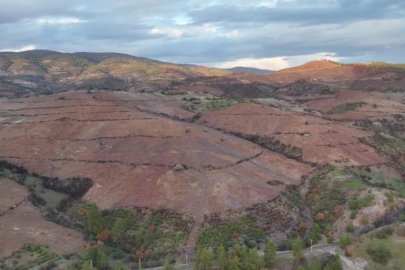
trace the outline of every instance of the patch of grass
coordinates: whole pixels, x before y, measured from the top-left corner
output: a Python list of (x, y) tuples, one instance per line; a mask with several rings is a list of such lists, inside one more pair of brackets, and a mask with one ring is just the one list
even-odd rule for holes
[(207, 112), (211, 112), (224, 109), (228, 107), (238, 103), (238, 100), (234, 99), (219, 98), (207, 99), (206, 98), (200, 99), (195, 98), (194, 100), (190, 100), (185, 106), (186, 109), (191, 111), (204, 113)]
[(0, 176), (13, 180), (28, 187), (33, 196), (34, 203), (37, 202), (38, 206), (53, 208), (57, 208), (63, 200), (69, 197), (65, 194), (54, 191), (44, 187), (43, 184), (43, 180), (30, 174), (22, 174), (14, 170), (8, 168), (2, 167), (0, 170)]
[(345, 112), (352, 111), (356, 110), (358, 107), (362, 107), (368, 103), (362, 102), (355, 102), (353, 103), (349, 103), (341, 104), (335, 107), (334, 107), (327, 112), (327, 114), (340, 114)]
[[(401, 270), (405, 264), (405, 242), (403, 237), (393, 236), (383, 239), (374, 238), (372, 239), (367, 237), (355, 250), (355, 256), (363, 258), (367, 260), (369, 266), (368, 270)], [(387, 250), (392, 254), (392, 258), (386, 266), (382, 264), (374, 261), (369, 253), (373, 247), (381, 247), (385, 250)]]
[(338, 186), (339, 188), (352, 189), (359, 189), (359, 190), (367, 188), (368, 186), (359, 179), (352, 179), (354, 180), (350, 180), (339, 183)]

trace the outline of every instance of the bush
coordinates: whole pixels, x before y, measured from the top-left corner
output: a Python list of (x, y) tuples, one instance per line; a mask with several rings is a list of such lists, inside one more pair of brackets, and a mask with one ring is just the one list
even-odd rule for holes
[(346, 249), (346, 247), (353, 244), (354, 240), (351, 234), (347, 234), (346, 236), (342, 236), (339, 241), (340, 248), (342, 249)]
[(369, 219), (366, 215), (365, 217), (363, 217), (361, 221), (362, 225), (368, 225), (369, 223)]
[(390, 250), (386, 247), (381, 245), (370, 245), (366, 250), (367, 252), (371, 257), (374, 262), (380, 263), (384, 265), (388, 263), (388, 261), (392, 258), (392, 254)]
[(349, 222), (346, 228), (346, 231), (350, 233), (353, 233), (355, 229), (355, 228), (352, 222)]
[(334, 239), (334, 237), (330, 236), (327, 238), (327, 242), (329, 243), (333, 243)]
[(357, 215), (357, 211), (353, 210), (351, 213), (350, 217), (353, 221), (355, 219)]

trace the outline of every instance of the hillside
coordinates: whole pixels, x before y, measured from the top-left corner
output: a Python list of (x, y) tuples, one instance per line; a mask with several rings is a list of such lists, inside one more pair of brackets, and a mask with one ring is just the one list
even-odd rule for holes
[[(198, 259), (197, 249), (242, 248), (263, 250), (266, 242), (271, 239), (281, 251), (279, 264), (286, 269), (292, 269), (292, 262), (285, 260), (294, 241), (301, 237), (308, 248), (311, 240), (322, 244), (315, 250), (325, 248), (343, 256), (347, 251), (330, 242), (344, 237), (350, 230), (358, 244), (352, 249), (362, 255), (363, 249), (362, 234), (400, 222), (405, 209), (405, 93), (401, 88), (403, 77), (403, 67), (384, 63), (362, 64), (340, 64), (328, 61), (319, 61), (265, 75), (240, 72), (226, 74), (219, 70), (191, 65), (178, 65), (113, 53), (81, 53), (67, 54), (48, 51), (33, 51), (22, 53), (1, 53), (0, 89), (4, 98), (0, 102), (0, 224), (0, 241), (5, 243), (0, 250), (4, 270), (16, 266), (28, 268), (55, 264), (62, 268), (77, 264), (79, 269), (100, 252), (114, 268), (118, 261), (131, 268), (136, 268), (140, 257), (145, 267), (152, 268), (163, 264), (166, 257)], [(350, 266), (356, 259), (343, 257), (342, 263)], [(368, 257), (365, 263), (375, 265)]]
[[(62, 53), (51, 51), (36, 50), (17, 53), (0, 52), (0, 80), (5, 84), (19, 89), (14, 92), (16, 96), (21, 96), (28, 92), (51, 93), (57, 91), (68, 90), (80, 88), (90, 88), (116, 90), (129, 90), (135, 87), (148, 91), (170, 87), (173, 82), (190, 78), (204, 76), (221, 76), (231, 73), (227, 71), (191, 65), (179, 65), (168, 63), (116, 53)], [(1, 93), (5, 96), (13, 96), (5, 88)]]

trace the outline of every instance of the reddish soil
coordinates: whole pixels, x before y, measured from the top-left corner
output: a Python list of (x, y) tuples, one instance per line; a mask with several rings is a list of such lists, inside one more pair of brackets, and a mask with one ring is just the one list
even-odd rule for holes
[(341, 91), (336, 97), (332, 98), (315, 100), (305, 103), (311, 109), (326, 113), (334, 107), (348, 103), (364, 102), (366, 105), (357, 107), (354, 111), (347, 111), (342, 113), (327, 115), (329, 119), (349, 121), (360, 120), (368, 118), (379, 118), (389, 116), (396, 114), (400, 114), (405, 112), (405, 105), (395, 101), (386, 99), (382, 94), (376, 93), (361, 92), (345, 91)]
[(284, 144), (296, 147), (302, 149), (302, 158), (304, 162), (316, 163), (317, 164), (348, 165), (363, 166), (384, 163), (387, 161), (378, 155), (374, 149), (359, 142), (358, 138), (370, 136), (368, 133), (350, 128), (330, 121), (304, 114), (297, 113), (259, 105), (246, 103), (232, 106), (224, 110), (213, 112), (199, 119), (198, 123), (206, 125), (218, 129), (249, 136), (269, 137)]
[(29, 191), (24, 187), (8, 179), (0, 178), (0, 258), (11, 256), (13, 252), (20, 250), (25, 244), (44, 245), (49, 245), (50, 249), (55, 252), (62, 255), (72, 254), (78, 252), (81, 247), (85, 244), (83, 237), (79, 232), (66, 228), (44, 220), (41, 213), (27, 199), (29, 195)]
[[(136, 109), (138, 101), (129, 100), (116, 93), (94, 93), (90, 94), (74, 92), (44, 97), (1, 102), (0, 119), (0, 158), (23, 166), (40, 174), (62, 178), (79, 176), (92, 178), (95, 184), (85, 196), (85, 200), (97, 203), (103, 208), (111, 208), (123, 206), (133, 206), (166, 207), (197, 215), (250, 205), (259, 202), (265, 202), (277, 196), (285, 187), (265, 184), (270, 180), (278, 180), (288, 184), (298, 184), (302, 176), (310, 171), (310, 167), (231, 135), (227, 135), (207, 127), (176, 121)], [(174, 172), (173, 167), (178, 164), (183, 164), (189, 169)]]

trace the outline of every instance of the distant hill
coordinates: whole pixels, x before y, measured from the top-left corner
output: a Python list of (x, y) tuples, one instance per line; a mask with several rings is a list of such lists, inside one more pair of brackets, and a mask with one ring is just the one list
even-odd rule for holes
[(268, 74), (274, 73), (276, 71), (262, 69), (247, 67), (233, 67), (235, 68), (224, 69), (233, 72), (243, 72), (255, 74), (259, 75)]
[(34, 50), (22, 52), (0, 52), (0, 92), (0, 96), (11, 96), (17, 91), (9, 89), (18, 89), (19, 97), (27, 92), (42, 93), (55, 92), (72, 89), (93, 89), (126, 90), (132, 89), (149, 91), (166, 89), (175, 83), (186, 79), (210, 76), (223, 76), (232, 73), (226, 70), (193, 65), (181, 65), (169, 63), (118, 53), (93, 53), (89, 52), (63, 53), (46, 50)]

